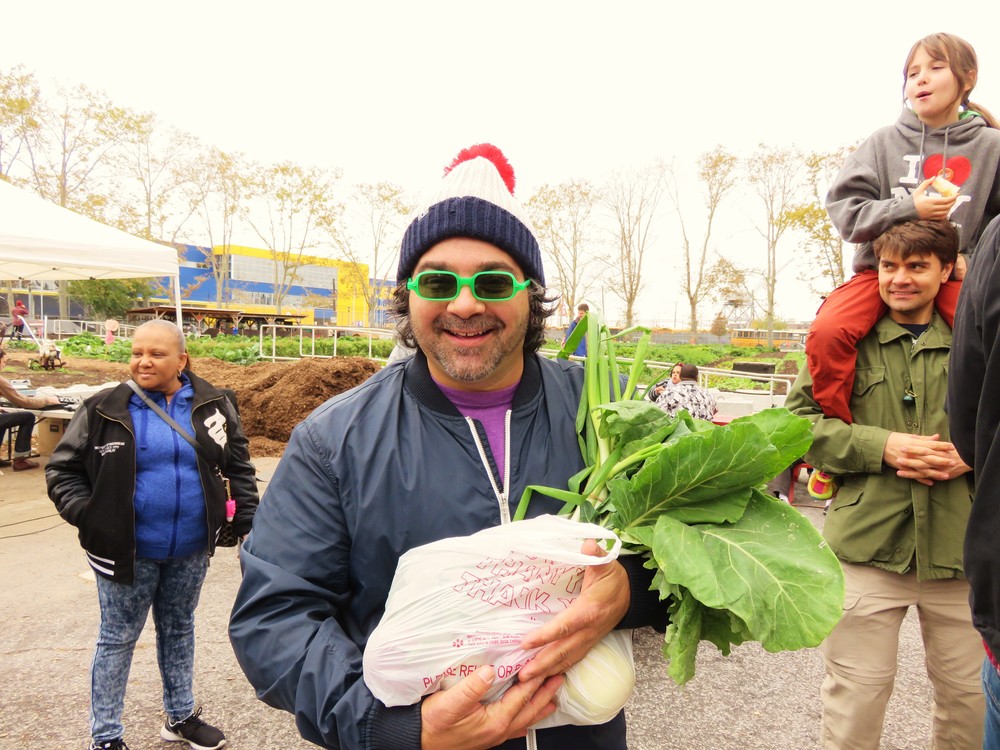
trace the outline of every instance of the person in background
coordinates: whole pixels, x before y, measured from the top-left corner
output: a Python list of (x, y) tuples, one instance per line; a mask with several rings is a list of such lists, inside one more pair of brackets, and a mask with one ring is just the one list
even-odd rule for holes
[[(589, 305), (582, 301), (577, 307), (577, 313), (574, 319), (570, 323), (564, 338), (564, 343), (569, 339), (578, 324), (589, 311)], [(573, 356), (585, 357), (587, 353), (587, 337), (585, 334), (572, 353)]]
[(219, 531), (226, 519), (227, 488), (217, 471), (227, 478), (236, 504), (233, 526), (240, 536), (248, 534), (258, 501), (255, 473), (239, 418), (225, 393), (190, 372), (183, 334), (173, 323), (155, 319), (136, 328), (129, 367), (134, 382), (205, 450), (215, 464), (210, 466), (194, 447), (142, 400), (127, 383), (100, 392), (83, 402), (45, 468), (48, 492), (63, 519), (79, 528), (79, 538), (96, 578), (101, 624), (90, 677), (92, 750), (127, 750), (121, 716), (133, 652), (152, 606), (166, 720), (159, 734), (163, 740), (184, 742), (197, 750), (212, 750), (225, 746), (224, 732), (202, 721), (193, 696), (194, 646), (194, 612)]
[(647, 390), (645, 395), (647, 399), (655, 402), (669, 387), (677, 385), (681, 382), (681, 371), (684, 365), (683, 363), (677, 362), (671, 369), (670, 377), (659, 382), (654, 385)]
[[(14, 440), (12, 468), (15, 472), (38, 468), (39, 462), (30, 460), (31, 450), (31, 439), (36, 418), (32, 413), (23, 411), (10, 411), (0, 407), (0, 437), (8, 430), (17, 429), (17, 436), (15, 440), (12, 435), (8, 435), (8, 440)], [(23, 409), (38, 409), (60, 403), (59, 398), (52, 396), (25, 396), (18, 392), (8, 380), (0, 376), (0, 397), (13, 406)], [(4, 349), (0, 348), (0, 371), (4, 366), (4, 361), (7, 355)]]
[[(540, 649), (497, 703), (479, 702), (498, 677), (490, 665), (481, 667), (450, 688), (429, 695), (413, 706), (388, 707), (375, 699), (363, 680), (362, 660), (365, 644), (382, 616), (400, 555), (419, 545), (508, 523), (527, 484), (562, 486), (583, 467), (575, 422), (585, 369), (577, 362), (539, 356), (553, 299), (547, 295), (539, 245), (527, 215), (513, 195), (514, 171), (497, 147), (482, 143), (458, 154), (425, 210), (417, 211), (403, 238), (392, 305), (401, 342), (416, 352), (389, 365), (365, 383), (326, 402), (295, 428), (241, 554), (244, 576), (230, 620), (230, 638), (240, 664), (262, 701), (294, 714), (301, 735), (318, 746), (375, 750), (525, 748), (526, 741), (541, 750), (625, 750), (625, 713), (602, 725), (528, 729), (555, 709), (552, 699), (565, 671), (614, 627), (666, 626), (667, 608), (650, 589), (651, 573), (632, 557), (588, 569), (580, 597), (555, 619), (524, 638), (523, 649)], [(561, 504), (538, 496), (529, 507), (529, 515), (557, 512)], [(583, 552), (598, 553), (592, 539)]]
[(919, 40), (912, 46), (903, 66), (903, 94), (906, 105), (895, 124), (877, 131), (851, 153), (828, 191), (826, 205), (832, 223), (845, 241), (858, 244), (853, 263), (854, 277), (833, 291), (823, 302), (809, 331), (805, 357), (813, 379), (813, 395), (826, 414), (850, 423), (852, 417), (848, 406), (855, 377), (856, 345), (887, 312), (877, 290), (877, 262), (872, 252), (872, 241), (896, 224), (917, 220), (950, 220), (959, 227), (960, 249), (953, 280), (942, 286), (936, 305), (948, 325), (952, 324), (961, 280), (965, 274), (965, 252), (971, 255), (984, 228), (1000, 211), (1000, 132), (993, 115), (969, 99), (978, 79), (978, 59), (972, 46), (953, 34), (934, 33)]
[(1000, 534), (1000, 465), (995, 456), (1000, 443), (1000, 401), (998, 397), (1000, 357), (1000, 299), (996, 290), (1000, 289), (1000, 221), (999, 217), (989, 224), (973, 257), (960, 299), (955, 323), (949, 368), (947, 407), (952, 440), (963, 461), (973, 467), (976, 486), (964, 547), (964, 568), (971, 587), (972, 622), (982, 637), (985, 653), (981, 675), (986, 704), (984, 749), (993, 750), (1000, 748), (1000, 550), (996, 544)]
[(714, 417), (717, 410), (716, 400), (708, 390), (698, 384), (699, 370), (694, 364), (682, 364), (674, 367), (679, 370), (679, 380), (663, 390), (656, 400), (656, 405), (673, 417), (680, 409), (686, 409), (693, 418), (711, 421)]
[(387, 359), (387, 365), (413, 355), (415, 351), (401, 342), (397, 338), (391, 351)]
[(11, 311), (12, 319), (12, 328), (14, 332), (12, 338), (21, 341), (25, 325), (25, 320), (24, 316), (28, 314), (28, 309), (22, 300), (18, 299)]
[(899, 629), (911, 605), (916, 607), (925, 649), (926, 671), (934, 687), (932, 748), (979, 750), (983, 737), (984, 700), (979, 678), (983, 652), (970, 615), (969, 584), (963, 572), (962, 545), (970, 512), (971, 486), (969, 468), (949, 441), (948, 420), (944, 412), (951, 330), (935, 308), (935, 298), (951, 272), (959, 246), (959, 232), (951, 223), (941, 220), (897, 224), (874, 241), (880, 296), (890, 310), (857, 345), (857, 379), (850, 405), (853, 423), (826, 415), (813, 396), (809, 369), (801, 369), (784, 406), (813, 422), (814, 441), (804, 458), (811, 466), (834, 476), (841, 486), (830, 504), (822, 533), (841, 563), (846, 577), (843, 618), (820, 646), (827, 673), (821, 688), (823, 749), (877, 750), (897, 668)]

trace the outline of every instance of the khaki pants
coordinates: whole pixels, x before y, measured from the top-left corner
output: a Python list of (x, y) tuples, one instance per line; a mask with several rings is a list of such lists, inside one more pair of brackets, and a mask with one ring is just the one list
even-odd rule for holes
[(968, 582), (954, 579), (918, 582), (915, 573), (901, 575), (862, 565), (844, 564), (845, 580), (844, 616), (821, 646), (827, 674), (822, 686), (822, 747), (828, 750), (878, 750), (886, 707), (892, 692), (896, 673), (899, 629), (910, 605), (917, 606), (928, 675), (934, 688), (933, 750), (981, 750), (985, 707), (980, 678), (983, 655), (982, 641), (971, 623)]

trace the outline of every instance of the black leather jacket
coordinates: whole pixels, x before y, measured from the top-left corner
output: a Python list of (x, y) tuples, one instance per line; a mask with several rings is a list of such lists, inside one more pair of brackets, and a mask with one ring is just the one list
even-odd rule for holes
[[(72, 419), (45, 469), (48, 493), (64, 520), (78, 527), (80, 541), (95, 572), (116, 581), (131, 584), (134, 575), (135, 543), (133, 496), (135, 488), (136, 456), (135, 434), (128, 406), (133, 391), (123, 383), (115, 388), (102, 391), (86, 400)], [(232, 493), (238, 504), (233, 526), (240, 535), (248, 534), (258, 502), (255, 470), (249, 459), (248, 442), (234, 408), (224, 394), (205, 380), (188, 373), (194, 392), (192, 416), (196, 439), (208, 452), (230, 481)], [(208, 550), (213, 554), (217, 533), (225, 521), (225, 489), (212, 468), (199, 459), (198, 466), (206, 503)], [(225, 419), (226, 445), (221, 445), (210, 436), (205, 421), (219, 412)]]

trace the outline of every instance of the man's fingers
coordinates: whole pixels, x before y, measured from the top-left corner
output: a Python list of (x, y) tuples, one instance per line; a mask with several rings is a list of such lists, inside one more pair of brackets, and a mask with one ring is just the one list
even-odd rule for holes
[(582, 545), (581, 552), (586, 555), (600, 557), (604, 557), (607, 555), (607, 551), (600, 546), (594, 539), (586, 539)]
[[(588, 624), (590, 619), (585, 615), (581, 616), (579, 605), (567, 609), (560, 613), (546, 624), (530, 632), (522, 639), (521, 648), (525, 650), (534, 649), (564, 638), (577, 631)], [(604, 577), (611, 574), (614, 563), (589, 566), (585, 572), (584, 589), (588, 588)], [(589, 539), (584, 541), (581, 551), (585, 554), (597, 557), (603, 557), (608, 554), (595, 540)]]
[(496, 673), (490, 665), (480, 666), (473, 674), (464, 678), (448, 692), (450, 700), (449, 705), (449, 713), (453, 713), (456, 718), (463, 717), (476, 709), (492, 685)]
[[(554, 701), (556, 692), (563, 683), (564, 679), (561, 674), (547, 679), (536, 689), (527, 695), (527, 699), (522, 699), (521, 707), (511, 721), (511, 726), (519, 728), (518, 737), (531, 726), (555, 711), (557, 707)], [(508, 694), (517, 687), (509, 689)], [(534, 681), (527, 686), (534, 685)], [(508, 698), (506, 693), (504, 699)]]
[(570, 619), (573, 615), (567, 610), (558, 615), (549, 622), (525, 635), (520, 645), (521, 649), (528, 651), (545, 645), (565, 637), (571, 632)]

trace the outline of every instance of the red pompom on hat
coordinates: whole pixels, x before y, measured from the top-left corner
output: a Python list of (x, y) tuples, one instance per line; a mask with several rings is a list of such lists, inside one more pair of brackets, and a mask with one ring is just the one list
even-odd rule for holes
[(500, 149), (492, 144), (486, 143), (480, 143), (462, 150), (455, 158), (450, 165), (445, 168), (444, 172), (445, 176), (461, 163), (480, 157), (485, 158), (492, 162), (511, 195), (514, 195), (516, 181), (514, 169)]
[(490, 243), (509, 254), (529, 278), (544, 286), (545, 282), (540, 250), (531, 221), (521, 205), (514, 197), (515, 178), (514, 169), (499, 148), (489, 143), (481, 143), (462, 150), (445, 170), (444, 176), (433, 195), (409, 226), (403, 236), (397, 271), (397, 282), (407, 279), (422, 255), (439, 242), (453, 237), (467, 237)]

